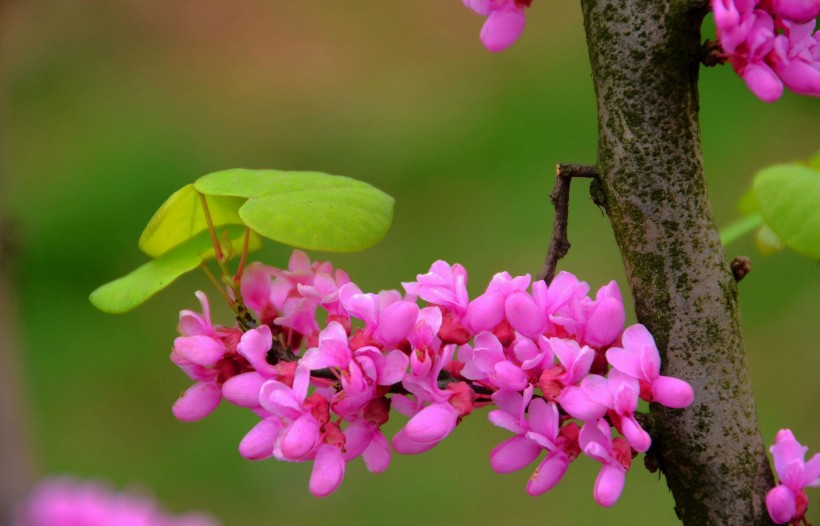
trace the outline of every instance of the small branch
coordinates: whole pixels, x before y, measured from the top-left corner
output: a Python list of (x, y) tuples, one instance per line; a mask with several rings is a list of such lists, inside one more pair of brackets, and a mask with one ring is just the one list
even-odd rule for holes
[(719, 41), (706, 40), (701, 47), (701, 51), (700, 62), (707, 67), (712, 67), (726, 63), (728, 56), (724, 51)]
[(543, 268), (538, 277), (549, 284), (554, 277), (558, 261), (566, 255), (571, 245), (567, 237), (570, 185), (572, 177), (593, 178), (598, 178), (597, 168), (593, 166), (573, 164), (557, 164), (556, 169), (556, 178), (555, 185), (550, 197), (555, 210), (555, 214), (551, 240)]

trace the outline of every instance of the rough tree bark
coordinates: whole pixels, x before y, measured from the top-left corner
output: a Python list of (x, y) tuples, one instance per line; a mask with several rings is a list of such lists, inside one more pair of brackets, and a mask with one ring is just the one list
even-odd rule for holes
[(763, 500), (773, 481), (759, 430), (743, 346), (736, 284), (721, 245), (706, 192), (699, 131), (697, 85), (701, 42), (700, 25), (709, 5), (706, 0), (581, 0), (597, 101), (599, 129), (598, 166), (600, 177), (591, 187), (597, 202), (603, 202), (620, 248), (634, 298), (637, 317), (654, 334), (663, 358), (664, 373), (688, 380), (697, 392), (695, 402), (686, 410), (671, 410), (652, 404), (650, 424), (655, 445), (652, 450), (675, 498), (677, 514), (686, 525), (747, 525), (770, 524)]

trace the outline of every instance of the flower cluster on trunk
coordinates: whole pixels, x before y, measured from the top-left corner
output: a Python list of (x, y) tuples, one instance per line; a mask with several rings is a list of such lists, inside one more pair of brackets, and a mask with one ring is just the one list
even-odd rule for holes
[[(494, 470), (503, 473), (520, 470), (545, 454), (527, 485), (528, 494), (538, 495), (552, 488), (580, 453), (603, 464), (593, 492), (597, 503), (608, 507), (617, 501), (633, 456), (650, 448), (651, 438), (635, 417), (640, 399), (676, 408), (688, 406), (695, 396), (686, 381), (661, 375), (659, 354), (651, 334), (641, 324), (624, 329), (625, 313), (620, 291), (614, 281), (600, 288), (592, 299), (589, 285), (564, 271), (549, 284), (504, 272), (495, 275), (483, 294), (470, 300), (467, 290), (467, 273), (461, 265), (436, 261), (428, 272), (403, 285), (404, 293), (394, 290), (366, 294), (343, 272), (326, 263), (312, 263), (304, 253), (295, 251), (286, 271), (256, 263), (246, 268), (241, 281), (241, 297), (254, 316), (257, 326), (213, 326), (206, 296), (198, 291), (203, 313), (182, 310), (171, 359), (196, 382), (175, 403), (173, 413), (182, 421), (205, 418), (223, 400), (251, 410), (261, 419), (239, 443), (240, 454), (251, 460), (314, 461), (309, 490), (318, 497), (330, 495), (341, 483), (347, 463), (361, 456), (371, 473), (387, 469), (393, 452), (416, 455), (437, 446), (476, 408), (490, 405), (489, 421), (515, 435), (494, 448), (489, 459)], [(380, 429), (389, 420), (391, 409), (410, 419), (389, 441)]]

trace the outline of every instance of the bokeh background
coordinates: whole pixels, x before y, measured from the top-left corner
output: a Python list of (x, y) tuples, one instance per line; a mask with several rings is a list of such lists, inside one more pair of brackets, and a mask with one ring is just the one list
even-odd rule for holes
[[(207, 172), (230, 167), (312, 169), (364, 179), (397, 199), (394, 224), (385, 241), (363, 253), (331, 258), (367, 291), (398, 287), (440, 258), (467, 266), (472, 294), (480, 293), (494, 272), (536, 273), (544, 256), (553, 214), (548, 199), (556, 162), (595, 163), (596, 111), (578, 2), (536, 1), (528, 14), (528, 27), (519, 43), (501, 55), (486, 53), (477, 38), (483, 20), (454, 0), (407, 0), (346, 2), (130, 0), (10, 0), (2, 3), (2, 215), (15, 221), (17, 246), (13, 295), (17, 316), (4, 322), (16, 335), (30, 450), (37, 473), (72, 473), (150, 489), (171, 510), (204, 509), (229, 525), (282, 524), (555, 524), (678, 524), (665, 483), (635, 464), (620, 502), (612, 509), (599, 509), (590, 495), (598, 465), (587, 458), (575, 463), (559, 487), (537, 499), (523, 492), (529, 469), (505, 477), (491, 472), (487, 453), (509, 434), (490, 425), (480, 410), (434, 451), (415, 457), (395, 456), (388, 472), (371, 476), (359, 461), (350, 465), (343, 486), (331, 497), (317, 501), (306, 491), (310, 465), (243, 461), (235, 448), (256, 418), (226, 404), (204, 421), (185, 425), (174, 420), (169, 407), (190, 382), (168, 359), (179, 309), (198, 307), (192, 291), (209, 286), (202, 275), (188, 276), (134, 312), (116, 317), (96, 311), (86, 299), (91, 290), (144, 262), (135, 242), (151, 214), (171, 192)], [(760, 257), (750, 237), (729, 246), (729, 255), (752, 255), (753, 272), (740, 286), (745, 335), (764, 438), (769, 444), (779, 428), (788, 426), (816, 452), (820, 447), (820, 322), (820, 265), (791, 253)], [(735, 205), (758, 167), (810, 156), (820, 147), (820, 103), (790, 94), (771, 106), (756, 100), (729, 67), (703, 69), (701, 85), (704, 157), (716, 218), (723, 226), (735, 218)], [(571, 250), (562, 265), (597, 287), (614, 278), (626, 282), (610, 228), (580, 182), (573, 189), (570, 224)], [(289, 251), (270, 242), (256, 257), (284, 266)], [(810, 517), (820, 522), (820, 501), (814, 492)]]

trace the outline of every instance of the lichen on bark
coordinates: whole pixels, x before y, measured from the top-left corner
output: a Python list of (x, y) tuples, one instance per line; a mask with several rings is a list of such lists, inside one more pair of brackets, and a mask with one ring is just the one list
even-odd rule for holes
[(593, 186), (608, 213), (623, 259), (634, 299), (637, 318), (654, 334), (664, 362), (663, 373), (688, 380), (697, 392), (694, 404), (680, 411), (652, 404), (653, 452), (675, 498), (677, 514), (686, 525), (746, 525), (771, 524), (764, 506), (765, 492), (774, 485), (759, 430), (745, 357), (735, 281), (718, 236), (707, 194), (701, 154), (697, 84), (701, 41), (700, 26), (708, 4), (702, 0), (581, 0), (598, 107), (599, 139), (598, 164), (600, 182)]

